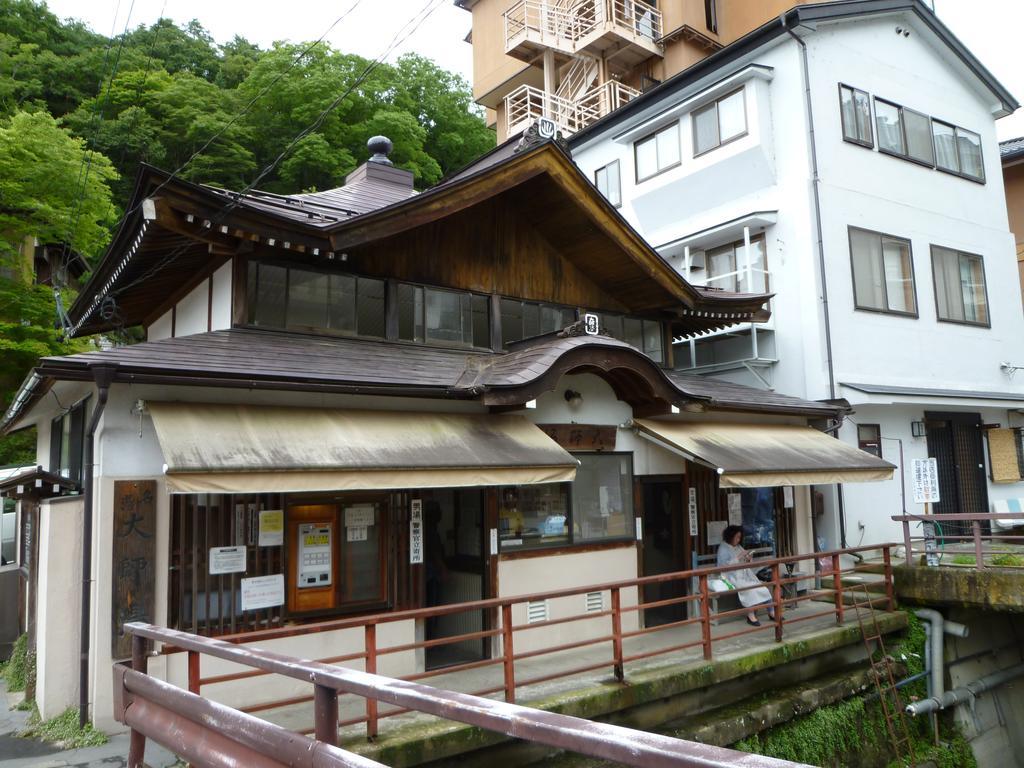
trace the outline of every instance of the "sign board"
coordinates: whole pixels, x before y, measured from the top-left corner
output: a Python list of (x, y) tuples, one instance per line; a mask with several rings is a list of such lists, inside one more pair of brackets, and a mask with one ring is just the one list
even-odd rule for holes
[(783, 506), (788, 509), (794, 507), (794, 490), (792, 486), (783, 486), (783, 499), (784, 501)]
[(636, 541), (643, 541), (642, 524), (642, 518), (638, 516), (635, 519), (635, 525)]
[(357, 504), (345, 507), (344, 516), (346, 527), (368, 527), (375, 525), (375, 506), (372, 504)]
[(934, 457), (925, 459), (914, 459), (912, 463), (913, 487), (913, 498), (915, 503), (934, 503), (940, 501), (937, 461)]
[(155, 618), (156, 552), (156, 496), (157, 486), (155, 480), (115, 481), (113, 502), (112, 571), (112, 625), (111, 642), (113, 659), (123, 659), (131, 656), (131, 636), (124, 633), (123, 624), (130, 622), (153, 622)]
[(241, 611), (247, 611), (269, 608), (283, 605), (285, 600), (284, 575), (279, 573), (271, 575), (240, 579), (241, 601)]
[(368, 541), (368, 526), (346, 526), (346, 540), (349, 542), (353, 542)]
[(727, 493), (728, 505), (728, 519), (729, 525), (742, 526), (742, 497), (740, 493)]
[(261, 510), (259, 514), (259, 523), (258, 546), (262, 547), (279, 546), (283, 545), (284, 537), (284, 510)]
[(213, 575), (242, 572), (246, 571), (246, 546), (233, 546), (231, 547), (214, 547), (209, 549), (209, 574)]
[(493, 556), (498, 554), (498, 531), (495, 527), (490, 530), (490, 554)]
[(698, 509), (697, 500), (697, 490), (690, 487), (688, 497), (689, 532), (691, 537), (695, 537), (699, 535)]
[(724, 530), (727, 525), (727, 521), (709, 521), (707, 524), (707, 544), (710, 546), (714, 546), (721, 543)]
[(539, 424), (538, 427), (553, 440), (567, 450), (614, 450), (616, 443), (617, 426), (600, 426), (569, 424)]
[(584, 323), (584, 330), (586, 335), (599, 335), (600, 327), (599, 315), (592, 313), (585, 313), (583, 317)]
[(935, 525), (929, 521), (922, 524), (925, 549), (925, 557), (927, 566), (938, 566), (940, 563), (940, 556), (937, 545)]
[(410, 505), (410, 564), (419, 564), (423, 563), (423, 534), (422, 499), (412, 499)]

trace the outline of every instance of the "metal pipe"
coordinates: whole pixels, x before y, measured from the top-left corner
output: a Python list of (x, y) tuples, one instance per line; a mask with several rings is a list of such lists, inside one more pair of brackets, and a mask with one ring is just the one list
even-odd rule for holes
[(930, 690), (931, 700), (938, 700), (944, 695), (944, 678), (945, 674), (943, 645), (945, 633), (962, 638), (968, 637), (969, 631), (965, 625), (952, 621), (947, 621), (941, 613), (934, 609), (920, 608), (915, 610), (915, 615), (930, 624), (930, 631), (928, 638), (931, 667), (931, 683)]
[(956, 688), (944, 693), (940, 696), (936, 696), (909, 704), (905, 710), (908, 714), (915, 716), (940, 710), (963, 703), (968, 703), (983, 693), (1024, 675), (1024, 663), (992, 673), (961, 687)]
[(82, 465), (84, 470), (83, 485), (82, 581), (81, 594), (79, 685), (79, 726), (83, 728), (88, 723), (90, 638), (91, 614), (92, 558), (94, 483), (94, 441), (95, 433), (107, 402), (109, 390), (116, 370), (116, 365), (102, 364), (91, 367), (91, 371), (97, 387), (97, 401), (85, 434)]

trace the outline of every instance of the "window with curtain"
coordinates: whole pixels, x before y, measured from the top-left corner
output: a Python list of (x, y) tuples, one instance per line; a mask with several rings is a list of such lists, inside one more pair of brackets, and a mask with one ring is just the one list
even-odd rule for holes
[(621, 206), (621, 191), (619, 161), (617, 160), (599, 169), (595, 173), (595, 184), (600, 192), (610, 203), (616, 207)]
[(634, 145), (637, 181), (643, 181), (681, 163), (681, 156), (679, 132), (679, 123), (675, 122), (638, 141)]
[(956, 132), (956, 140), (961, 174), (977, 180), (984, 180), (985, 176), (982, 157), (981, 142), (979, 134), (957, 127)]
[(875, 98), (875, 116), (879, 150), (899, 155), (906, 155), (906, 150), (903, 133), (901, 111), (900, 106)]
[(960, 173), (960, 168), (956, 142), (956, 130), (954, 126), (933, 119), (932, 126), (933, 143), (935, 151), (936, 165), (939, 169)]
[(750, 247), (748, 253), (743, 240), (707, 250), (706, 255), (707, 278), (705, 282), (707, 286), (735, 292), (765, 292), (767, 288), (765, 246), (764, 235), (750, 239)]
[(916, 316), (917, 312), (910, 240), (852, 227), (849, 232), (855, 300), (855, 306), (860, 309)]
[(874, 146), (871, 124), (871, 118), (870, 101), (868, 93), (845, 85), (839, 85), (843, 139), (870, 147)]
[(741, 137), (747, 133), (744, 91), (742, 88), (692, 112), (694, 155), (700, 155)]
[(932, 262), (938, 320), (988, 326), (990, 321), (987, 303), (987, 295), (982, 257), (977, 255), (932, 245)]

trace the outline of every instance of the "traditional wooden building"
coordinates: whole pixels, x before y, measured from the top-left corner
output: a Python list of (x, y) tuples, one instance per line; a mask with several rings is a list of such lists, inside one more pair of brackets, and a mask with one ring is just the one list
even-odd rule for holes
[[(557, 141), (508, 144), (441, 185), (416, 195), (410, 174), (389, 164), (386, 139), (370, 143), (376, 154), (338, 189), (301, 195), (238, 194), (182, 181), (150, 167), (142, 170), (122, 228), (70, 312), (75, 334), (105, 333), (124, 326), (144, 326), (145, 343), (40, 361), (6, 415), (4, 430), (37, 426), (41, 464), (67, 440), (83, 447), (81, 501), (41, 506), (41, 516), (64, 521), (38, 542), (43, 551), (77, 540), (81, 557), (50, 562), (49, 588), (65, 596), (64, 626), (83, 627), (40, 648), (40, 706), (45, 716), (83, 698), (100, 726), (112, 726), (109, 663), (127, 653), (122, 623), (136, 618), (211, 635), (593, 583), (689, 568), (695, 554), (711, 552), (727, 521), (743, 522), (750, 540), (783, 553), (812, 551), (813, 521), (809, 484), (887, 478), (893, 467), (820, 431), (835, 426), (848, 408), (674, 372), (671, 339), (764, 317), (767, 296), (694, 288), (652, 250), (578, 170)], [(389, 657), (389, 674), (491, 654), (485, 640)], [(498, 619), (487, 614), (458, 620), (390, 623), (391, 642), (474, 630)], [(314, 658), (342, 654), (353, 636), (324, 632), (295, 638), (289, 650)], [(225, 692), (227, 703), (259, 698), (272, 686), (264, 680)], [(149, 668), (181, 683), (187, 671), (166, 657)], [(630, 615), (633, 623), (672, 621), (671, 607)], [(46, 673), (76, 666), (80, 639), (88, 660), (77, 675)]]

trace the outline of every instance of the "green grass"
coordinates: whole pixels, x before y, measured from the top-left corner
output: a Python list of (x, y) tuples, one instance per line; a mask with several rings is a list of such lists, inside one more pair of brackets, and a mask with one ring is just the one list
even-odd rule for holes
[(27, 681), (33, 677), (35, 673), (33, 655), (29, 653), (27, 645), (27, 634), (22, 634), (14, 643), (10, 659), (3, 665), (2, 674), (9, 692), (25, 691)]
[(69, 708), (59, 716), (45, 721), (41, 720), (36, 710), (29, 720), (29, 727), (19, 735), (26, 738), (34, 738), (44, 741), (59, 744), (65, 748), (74, 749), (104, 745), (108, 741), (107, 735), (94, 729), (91, 724), (86, 724), (84, 729), (79, 727), (77, 708)]
[(1003, 567), (1024, 567), (1024, 556), (1014, 554), (1004, 553), (995, 555), (992, 558), (992, 565)]

